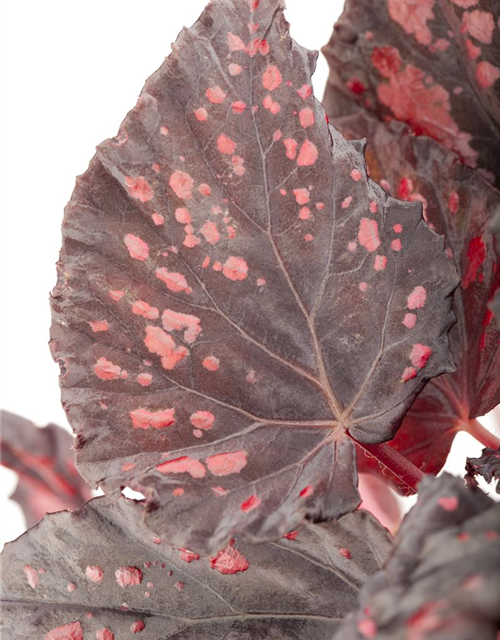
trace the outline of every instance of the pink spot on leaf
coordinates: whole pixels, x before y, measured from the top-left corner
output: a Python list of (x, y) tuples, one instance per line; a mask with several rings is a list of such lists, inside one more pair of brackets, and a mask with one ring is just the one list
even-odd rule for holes
[(231, 155), (236, 151), (237, 143), (224, 134), (221, 134), (217, 140), (217, 147), (220, 152), (224, 154)]
[(314, 487), (311, 485), (307, 486), (301, 490), (299, 496), (303, 498), (307, 498), (314, 494)]
[(250, 566), (247, 560), (238, 550), (233, 547), (234, 543), (230, 542), (224, 550), (220, 551), (216, 556), (210, 559), (211, 567), (224, 575), (230, 575), (246, 571)]
[(132, 308), (132, 312), (136, 315), (138, 315), (148, 319), (155, 320), (159, 318), (159, 312), (157, 308), (150, 306), (147, 302), (140, 300), (133, 302)]
[(201, 235), (203, 235), (206, 241), (210, 244), (214, 245), (219, 241), (220, 237), (216, 224), (210, 221), (206, 221), (200, 230)]
[(350, 174), (350, 177), (356, 182), (360, 181), (362, 177), (362, 175), (360, 171), (356, 169), (353, 169)]
[(314, 125), (315, 121), (314, 113), (311, 108), (307, 107), (302, 109), (299, 113), (300, 123), (303, 128), (307, 128)]
[(305, 140), (302, 145), (300, 149), (297, 161), (298, 166), (310, 166), (314, 165), (317, 160), (318, 156), (318, 150), (315, 144), (309, 140)]
[(451, 512), (457, 510), (458, 506), (458, 499), (456, 496), (452, 496), (448, 497), (444, 496), (438, 499), (437, 504), (446, 511)]
[(230, 256), (226, 261), (222, 267), (222, 271), (225, 277), (231, 280), (235, 281), (244, 280), (247, 276), (248, 270), (248, 266), (245, 260), (240, 257)]
[(204, 359), (202, 363), (203, 367), (209, 371), (213, 372), (218, 370), (220, 365), (220, 361), (217, 357), (213, 356), (209, 356)]
[(373, 252), (381, 245), (378, 230), (378, 224), (376, 220), (365, 218), (361, 218), (358, 233), (358, 239), (361, 245), (366, 248), (369, 252)]
[(294, 160), (297, 156), (297, 153), (298, 143), (295, 139), (289, 138), (283, 140), (283, 143), (285, 147), (286, 151), (286, 157), (290, 159), (290, 160)]
[(271, 92), (278, 88), (282, 82), (282, 77), (280, 72), (278, 68), (274, 65), (269, 65), (264, 72), (262, 82), (264, 88)]
[(310, 193), (308, 189), (304, 188), (299, 188), (301, 189), (294, 189), (293, 191), (296, 201), (299, 205), (303, 205), (308, 203), (310, 200)]
[(121, 367), (112, 363), (104, 357), (99, 358), (94, 366), (94, 372), (97, 377), (102, 380), (113, 380), (121, 378), (122, 371)]
[(187, 549), (181, 548), (179, 548), (179, 552), (181, 560), (189, 564), (190, 563), (194, 561), (198, 561), (201, 557), (199, 555)]
[(488, 88), (492, 86), (500, 77), (500, 69), (496, 66), (487, 61), (482, 61), (477, 64), (476, 70), (476, 75), (479, 85), (483, 88)]
[(413, 329), (415, 326), (417, 321), (417, 317), (416, 314), (411, 313), (407, 313), (404, 317), (403, 322), (404, 326), (409, 329)]
[(300, 97), (304, 100), (308, 99), (312, 94), (312, 88), (309, 84), (304, 84), (297, 92)]
[(407, 299), (407, 307), (412, 310), (417, 309), (423, 308), (425, 304), (427, 295), (426, 289), (422, 286), (416, 286), (413, 290), (409, 295)]
[(132, 198), (137, 199), (144, 203), (147, 202), (153, 198), (153, 193), (150, 186), (145, 178), (141, 176), (135, 178), (128, 175), (125, 179), (125, 183), (128, 189), (129, 194)]
[(149, 248), (146, 242), (140, 238), (131, 234), (127, 234), (124, 238), (124, 242), (129, 252), (131, 258), (141, 261), (147, 260), (149, 256)]
[(83, 630), (81, 626), (80, 622), (76, 621), (68, 624), (60, 626), (51, 630), (44, 636), (44, 640), (84, 640)]
[(190, 421), (192, 425), (200, 429), (204, 430), (208, 430), (212, 428), (215, 420), (215, 416), (211, 412), (207, 411), (197, 411), (190, 416)]
[(25, 575), (27, 581), (30, 587), (34, 590), (37, 588), (39, 576), (38, 575), (38, 571), (29, 565), (23, 566), (23, 571)]
[(192, 315), (180, 313), (169, 309), (165, 309), (162, 315), (162, 323), (165, 330), (169, 332), (174, 331), (179, 331), (185, 329), (183, 336), (186, 341), (190, 344), (194, 343), (196, 339), (202, 330), (200, 326), (200, 319), (197, 317)]
[(155, 411), (149, 411), (148, 409), (140, 408), (130, 412), (130, 415), (134, 428), (147, 429), (149, 428), (160, 429), (168, 427), (175, 423), (175, 408), (171, 408)]
[(208, 457), (206, 460), (207, 467), (212, 474), (216, 476), (223, 476), (238, 473), (247, 465), (247, 455), (246, 451), (241, 450), (232, 452), (216, 454)]
[(105, 321), (89, 321), (89, 324), (93, 332), (96, 333), (105, 331), (109, 330), (109, 326), (108, 322), (104, 320)]
[(115, 572), (115, 578), (118, 585), (123, 588), (130, 586), (139, 585), (142, 581), (143, 576), (141, 570), (134, 566), (129, 566), (125, 567), (119, 567)]
[(188, 294), (192, 294), (192, 289), (188, 286), (185, 278), (182, 274), (174, 272), (169, 272), (167, 268), (161, 267), (156, 270), (156, 277), (164, 282), (168, 289), (174, 292), (184, 292)]
[(219, 86), (214, 86), (206, 89), (206, 96), (211, 103), (216, 104), (221, 104), (225, 99), (227, 95)]
[(156, 468), (161, 474), (172, 474), (187, 473), (192, 477), (196, 479), (205, 477), (206, 473), (206, 470), (203, 464), (198, 460), (185, 456), (184, 456), (158, 464)]
[(413, 366), (417, 369), (421, 369), (425, 367), (432, 353), (431, 347), (418, 343), (413, 345), (410, 357)]
[(103, 581), (104, 575), (103, 569), (99, 566), (87, 566), (85, 572), (86, 578), (95, 583), (100, 583)]
[(248, 498), (248, 499), (241, 503), (240, 508), (245, 514), (259, 507), (261, 503), (261, 499), (255, 494)]

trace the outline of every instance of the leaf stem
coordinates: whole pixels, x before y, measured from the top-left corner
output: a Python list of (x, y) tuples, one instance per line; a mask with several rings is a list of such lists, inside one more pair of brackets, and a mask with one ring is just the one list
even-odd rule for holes
[(417, 487), (419, 483), (424, 477), (424, 473), (409, 461), (408, 459), (387, 443), (377, 444), (366, 444), (358, 441), (348, 434), (351, 439), (363, 450), (378, 461), (378, 463), (384, 467), (394, 475), (406, 488), (409, 495), (417, 493)]
[(483, 426), (477, 419), (473, 419), (464, 423), (464, 430), (485, 446), (495, 450), (500, 447), (500, 439)]

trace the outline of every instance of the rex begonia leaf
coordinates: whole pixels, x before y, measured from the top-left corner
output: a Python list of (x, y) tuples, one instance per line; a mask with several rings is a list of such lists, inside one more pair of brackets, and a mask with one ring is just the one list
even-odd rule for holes
[[(64, 218), (58, 282), (53, 294), (52, 351), (61, 368), (62, 399), (76, 436), (77, 464), (85, 479), (114, 496), (126, 485), (145, 494), (147, 524), (170, 544), (203, 553), (219, 551), (236, 532), (255, 542), (278, 538), (307, 518), (315, 521), (338, 517), (358, 506), (353, 438), (369, 444), (391, 439), (410, 405), (429, 378), (454, 370), (447, 337), (452, 324), (451, 295), (457, 284), (455, 269), (444, 253), (443, 239), (430, 230), (422, 218), (420, 204), (397, 202), (367, 176), (363, 151), (330, 126), (310, 87), (316, 56), (291, 40), (281, 1), (214, 0), (191, 29), (182, 31), (171, 55), (145, 85), (138, 102), (122, 124), (118, 136), (100, 144), (87, 172), (79, 178)], [(413, 328), (403, 321), (408, 314), (419, 316)]]
[(336, 25), (330, 42), (324, 51), (330, 63), (331, 73), (325, 97), (325, 107), (330, 117), (350, 114), (355, 106), (363, 106), (381, 117), (392, 117), (408, 123), (416, 134), (428, 135), (454, 151), (471, 167), (477, 168), (493, 183), (500, 187), (500, 164), (497, 159), (500, 140), (500, 5), (497, 0), (347, 0), (345, 11)]
[(484, 448), (479, 458), (467, 458), (466, 467), (466, 480), (469, 486), (477, 486), (476, 476), (481, 475), (487, 483), (495, 483), (496, 487), (496, 492), (500, 494), (500, 448), (496, 450), (488, 448)]
[(419, 501), (406, 517), (395, 541), (395, 548), (383, 570), (372, 577), (361, 591), (358, 610), (349, 614), (335, 636), (335, 640), (496, 640), (500, 621), (500, 506), (479, 491), (465, 488), (462, 480), (446, 474), (437, 479), (426, 476), (419, 486)]
[(393, 544), (389, 535), (365, 510), (349, 514), (336, 522), (302, 527), (278, 542), (252, 545), (236, 540), (212, 558), (202, 557), (186, 549), (172, 549), (153, 536), (142, 521), (142, 509), (138, 504), (123, 498), (117, 501), (103, 497), (93, 499), (78, 511), (51, 514), (15, 541), (6, 545), (3, 555), (2, 617), (4, 640), (25, 640), (32, 637), (41, 640), (120, 640), (137, 634), (141, 640), (262, 639), (297, 640), (308, 637), (318, 640), (330, 640), (344, 615), (356, 605), (359, 589), (384, 563)]

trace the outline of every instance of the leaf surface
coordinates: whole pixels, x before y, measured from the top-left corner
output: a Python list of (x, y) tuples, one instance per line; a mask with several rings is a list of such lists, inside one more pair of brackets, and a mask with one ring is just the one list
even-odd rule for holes
[(383, 570), (372, 577), (362, 590), (357, 611), (349, 614), (335, 636), (336, 640), (361, 640), (372, 638), (383, 640), (423, 639), (442, 640), (495, 640), (500, 619), (500, 506), (480, 492), (465, 488), (461, 479), (446, 474), (437, 479), (426, 477), (419, 486), (419, 501), (405, 518), (395, 542), (395, 549)]
[(43, 428), (38, 428), (30, 421), (6, 411), (1, 411), (0, 416), (1, 429), (0, 436), (1, 464), (16, 472), (19, 477), (15, 492), (11, 497), (21, 506), (28, 526), (32, 526), (42, 518), (46, 513), (58, 511), (65, 508), (77, 508), (93, 496), (90, 489), (75, 469), (71, 435), (55, 424), (50, 424)]
[[(218, 0), (210, 4), (192, 29), (182, 31), (170, 57), (147, 82), (137, 105), (124, 120), (118, 136), (101, 144), (87, 172), (79, 178), (65, 215), (58, 284), (53, 295), (52, 351), (60, 365), (63, 402), (77, 437), (77, 462), (85, 478), (111, 495), (128, 485), (146, 495), (148, 525), (173, 545), (209, 554), (222, 548), (233, 534), (241, 532), (254, 542), (278, 538), (307, 518), (318, 520), (338, 517), (358, 506), (353, 443), (346, 434), (373, 444), (392, 438), (410, 404), (429, 378), (453, 369), (447, 335), (454, 318), (449, 307), (457, 275), (443, 252), (443, 240), (427, 228), (417, 204), (397, 202), (367, 177), (363, 152), (327, 124), (323, 110), (312, 94), (311, 77), (317, 57), (292, 41), (280, 0), (249, 4), (246, 0)], [(409, 306), (418, 307), (419, 323), (412, 331), (401, 324)]]
[(500, 185), (498, 154), (500, 138), (500, 6), (496, 0), (352, 0), (348, 0), (344, 13), (336, 25), (330, 43), (323, 49), (332, 69), (325, 98), (325, 107), (329, 115), (341, 116), (352, 112), (354, 106), (364, 106), (380, 117), (397, 119), (408, 123), (417, 135), (428, 135), (455, 152), (471, 167), (478, 168), (493, 184)]
[[(500, 402), (500, 330), (493, 318), (489, 305), (500, 285), (500, 276), (498, 248), (490, 228), (492, 219), (500, 206), (500, 194), (476, 172), (457, 162), (454, 154), (427, 137), (414, 137), (402, 123), (381, 123), (367, 113), (336, 119), (335, 123), (345, 135), (356, 138), (365, 137), (369, 140), (367, 158), (370, 174), (396, 196), (423, 203), (425, 217), (430, 226), (445, 237), (448, 254), (453, 257), (462, 281), (454, 296), (454, 311), (458, 321), (449, 334), (452, 351), (457, 370), (439, 377), (429, 383), (415, 401), (391, 445), (426, 473), (435, 474), (442, 468), (456, 433), (461, 429), (473, 431), (476, 427), (473, 419), (489, 412)], [(368, 456), (360, 456), (361, 468), (379, 469), (376, 461)]]
[[(4, 640), (23, 640), (32, 636), (42, 640), (94, 638), (109, 640), (131, 637), (135, 632), (143, 640), (172, 639), (179, 640), (245, 638), (272, 638), (284, 640), (305, 638), (330, 639), (346, 612), (355, 605), (359, 589), (371, 574), (380, 569), (392, 546), (390, 535), (365, 510), (349, 514), (334, 523), (304, 526), (278, 542), (252, 546), (238, 540), (211, 560), (184, 549), (175, 550), (160, 542), (143, 524), (141, 507), (136, 503), (122, 499), (114, 501), (104, 497), (93, 499), (78, 511), (50, 515), (16, 541), (7, 545), (3, 554), (4, 577), (3, 606)], [(68, 635), (56, 635), (59, 628), (65, 629)]]

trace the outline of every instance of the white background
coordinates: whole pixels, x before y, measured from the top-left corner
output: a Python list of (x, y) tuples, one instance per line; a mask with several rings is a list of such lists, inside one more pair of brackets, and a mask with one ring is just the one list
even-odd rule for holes
[[(84, 172), (97, 144), (116, 133), (124, 116), (134, 105), (146, 78), (159, 67), (182, 26), (192, 25), (205, 5), (205, 0), (88, 0), (84, 3), (67, 0), (3, 0), (0, 5), (1, 121), (0, 141), (1, 271), (0, 321), (1, 359), (0, 393), (2, 407), (42, 424), (52, 421), (68, 427), (59, 401), (58, 368), (52, 361), (47, 344), (50, 319), (48, 295), (56, 280), (55, 268), (60, 242), (60, 227), (64, 207), (71, 194), (76, 176)], [(334, 22), (340, 14), (343, 0), (287, 0), (287, 13), (294, 39), (313, 50), (327, 43)], [(15, 474), (1, 469), (0, 545), (23, 532), (24, 524), (19, 508), (7, 498), (15, 486)], [(456, 443), (447, 468), (462, 473), (465, 455), (479, 454), (481, 446), (464, 434)], [(322, 96), (327, 76), (327, 62), (320, 56), (314, 82), (316, 94)]]

